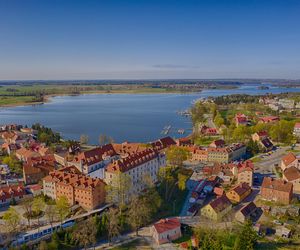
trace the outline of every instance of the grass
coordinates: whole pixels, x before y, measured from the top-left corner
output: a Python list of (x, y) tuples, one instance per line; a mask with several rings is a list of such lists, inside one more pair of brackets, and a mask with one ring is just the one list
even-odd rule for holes
[(256, 157), (252, 157), (250, 160), (254, 163), (257, 163), (263, 161), (261, 160), (263, 159), (258, 156), (254, 156)]
[(146, 242), (141, 240), (142, 239), (136, 239), (128, 243), (123, 244), (119, 246), (112, 248), (112, 250), (127, 250), (144, 249), (152, 249)]
[(27, 104), (33, 102), (33, 96), (0, 96), (0, 106), (18, 105)]

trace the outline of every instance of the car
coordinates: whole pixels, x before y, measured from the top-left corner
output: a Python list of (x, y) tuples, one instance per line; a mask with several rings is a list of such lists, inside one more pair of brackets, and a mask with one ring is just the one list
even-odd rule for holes
[(283, 223), (279, 222), (281, 221), (275, 220), (272, 222), (277, 225), (283, 225)]

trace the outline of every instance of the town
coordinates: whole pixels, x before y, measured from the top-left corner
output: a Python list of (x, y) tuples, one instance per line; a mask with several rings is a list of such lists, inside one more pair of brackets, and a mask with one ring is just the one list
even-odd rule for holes
[[(258, 246), (270, 247), (277, 244), (298, 244), (300, 211), (300, 158), (296, 157), (300, 149), (297, 143), (300, 136), (300, 121), (294, 95), (284, 100), (277, 97), (263, 96), (251, 97), (233, 96), (210, 98), (196, 101), (190, 111), (190, 115), (193, 122), (193, 132), (190, 136), (174, 139), (168, 136), (148, 143), (129, 142), (115, 143), (110, 137), (103, 135), (99, 136), (99, 145), (89, 145), (87, 136), (82, 135), (79, 141), (63, 140), (61, 135), (39, 124), (33, 124), (30, 128), (25, 125), (9, 124), (1, 126), (1, 175), (0, 202), (1, 244), (3, 248), (44, 249), (91, 247), (107, 249), (118, 245), (131, 244), (143, 245), (158, 249), (162, 246), (171, 249), (206, 249), (210, 246), (225, 246), (237, 249), (251, 249)], [(275, 103), (281, 103), (278, 109), (274, 110)]]

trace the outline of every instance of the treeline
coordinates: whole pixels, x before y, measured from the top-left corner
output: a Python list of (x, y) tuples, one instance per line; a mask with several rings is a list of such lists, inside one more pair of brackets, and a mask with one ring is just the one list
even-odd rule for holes
[(248, 95), (244, 94), (233, 94), (235, 95), (231, 95), (225, 96), (227, 95), (215, 97), (214, 96), (213, 100), (215, 104), (220, 105), (236, 104), (243, 103), (258, 103), (259, 99), (261, 96)]
[(41, 143), (46, 143), (48, 146), (54, 143), (59, 143), (61, 139), (61, 137), (59, 133), (55, 132), (50, 128), (43, 126), (38, 123), (32, 125), (32, 129), (37, 130), (37, 137), (38, 141), (43, 142)]

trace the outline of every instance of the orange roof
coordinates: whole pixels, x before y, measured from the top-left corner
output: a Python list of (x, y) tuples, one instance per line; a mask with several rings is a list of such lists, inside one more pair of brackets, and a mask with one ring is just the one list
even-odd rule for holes
[(261, 187), (264, 188), (273, 189), (278, 191), (287, 192), (291, 192), (293, 188), (293, 184), (280, 179), (274, 179), (270, 177), (264, 177), (263, 182)]
[(157, 232), (158, 234), (163, 233), (167, 231), (175, 229), (181, 226), (180, 222), (178, 218), (171, 218), (169, 219), (161, 219), (161, 220), (157, 222), (153, 225)]
[(291, 152), (289, 153), (282, 158), (282, 160), (285, 166), (288, 166), (289, 165), (297, 159), (295, 155)]
[(23, 147), (21, 148), (17, 150), (16, 149), (16, 154), (17, 154), (27, 159), (33, 157), (39, 156), (39, 154), (38, 153), (31, 150), (27, 149)]
[(293, 167), (290, 167), (286, 169), (285, 169), (283, 174), (288, 181), (293, 181), (299, 179), (300, 179), (300, 172), (296, 167), (292, 166)]

